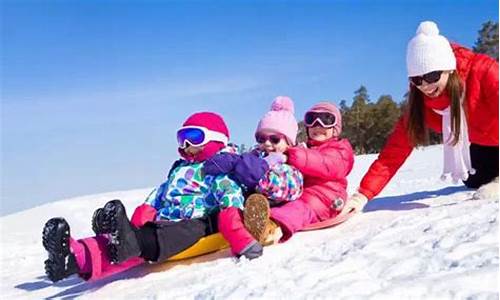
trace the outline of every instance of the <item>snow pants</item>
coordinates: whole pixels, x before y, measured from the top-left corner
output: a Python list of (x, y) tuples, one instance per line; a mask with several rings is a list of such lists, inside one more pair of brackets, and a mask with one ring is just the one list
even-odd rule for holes
[(471, 144), (470, 147), (471, 162), (472, 166), (477, 172), (473, 175), (469, 175), (468, 179), (464, 183), (467, 187), (472, 188), (478, 188), (482, 185), (491, 182), (495, 178), (499, 176), (499, 146), (484, 146), (476, 144)]

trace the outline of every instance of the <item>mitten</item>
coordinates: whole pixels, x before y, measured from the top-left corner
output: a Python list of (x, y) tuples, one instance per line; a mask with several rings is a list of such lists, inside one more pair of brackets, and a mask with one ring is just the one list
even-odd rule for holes
[(339, 216), (345, 215), (351, 212), (352, 211), (355, 213), (361, 212), (368, 201), (367, 197), (360, 193), (356, 193), (351, 196), (350, 196), (340, 212)]
[(232, 153), (218, 153), (206, 160), (204, 164), (203, 169), (205, 174), (215, 176), (223, 174), (227, 174), (232, 172), (236, 164), (240, 158), (238, 154)]
[(155, 208), (145, 203), (136, 208), (132, 216), (131, 220), (131, 224), (137, 228), (141, 227), (142, 226), (146, 223), (150, 221), (154, 221), (156, 217), (157, 212)]
[(235, 165), (235, 167), (232, 173), (232, 178), (235, 180), (246, 189), (253, 190), (257, 185), (260, 179), (263, 178), (266, 173), (269, 169), (269, 166), (266, 161), (255, 154), (250, 152), (242, 154), (239, 161)]
[(264, 160), (269, 164), (267, 165), (272, 166), (278, 164), (285, 163), (287, 159), (287, 156), (281, 153), (276, 152), (272, 152), (274, 153), (271, 153), (265, 157), (264, 156)]

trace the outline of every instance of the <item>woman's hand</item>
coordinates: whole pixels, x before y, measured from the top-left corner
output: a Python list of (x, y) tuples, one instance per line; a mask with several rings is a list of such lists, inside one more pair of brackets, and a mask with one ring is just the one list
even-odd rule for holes
[(367, 203), (368, 202), (368, 198), (362, 194), (360, 193), (356, 193), (349, 197), (346, 203), (342, 209), (339, 215), (339, 216), (343, 216), (348, 214), (351, 212), (357, 213), (362, 211), (364, 207)]

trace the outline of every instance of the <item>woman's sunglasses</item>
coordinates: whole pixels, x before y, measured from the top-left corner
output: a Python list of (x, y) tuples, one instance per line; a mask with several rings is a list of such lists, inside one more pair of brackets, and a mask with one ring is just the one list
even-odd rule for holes
[(304, 121), (305, 126), (310, 127), (316, 126), (319, 125), (324, 128), (330, 128), (335, 126), (336, 124), (336, 119), (335, 115), (332, 114), (327, 112), (307, 112), (305, 116)]
[(429, 84), (431, 84), (439, 81), (443, 71), (432, 71), (434, 72), (427, 73), (421, 76), (415, 76), (409, 77), (410, 82), (416, 86), (421, 86), (424, 80)]
[(280, 142), (284, 137), (283, 135), (275, 134), (267, 135), (259, 133), (258, 132), (255, 136), (256, 142), (260, 144), (264, 144), (265, 142), (269, 140), (271, 143), (275, 145), (280, 143)]

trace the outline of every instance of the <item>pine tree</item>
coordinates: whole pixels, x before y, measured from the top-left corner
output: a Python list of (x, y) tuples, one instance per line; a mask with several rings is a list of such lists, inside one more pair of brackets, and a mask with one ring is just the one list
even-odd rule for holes
[(499, 59), (499, 26), (498, 22), (489, 21), (483, 24), (481, 30), (478, 31), (479, 35), (473, 48), (474, 51), (478, 53), (482, 53), (486, 54), (490, 56), (498, 61)]
[(369, 115), (370, 105), (370, 101), (367, 90), (364, 86), (360, 86), (359, 90), (356, 90), (352, 105), (348, 115), (349, 115), (350, 129), (350, 138), (355, 148), (357, 153), (362, 154), (367, 153), (368, 148), (368, 137), (370, 129), (374, 125), (374, 120), (371, 119)]
[(383, 146), (394, 125), (397, 121), (401, 114), (400, 108), (390, 95), (381, 95), (377, 102), (373, 107), (369, 117), (375, 121), (368, 135), (367, 144), (367, 152), (372, 153), (379, 152)]
[(339, 105), (340, 111), (343, 114), (349, 110), (349, 108), (346, 103), (346, 100), (341, 100), (340, 103), (340, 107)]
[(244, 144), (240, 144), (239, 147), (239, 149), (238, 149), (240, 153), (244, 153), (248, 151), (248, 149), (246, 145)]

